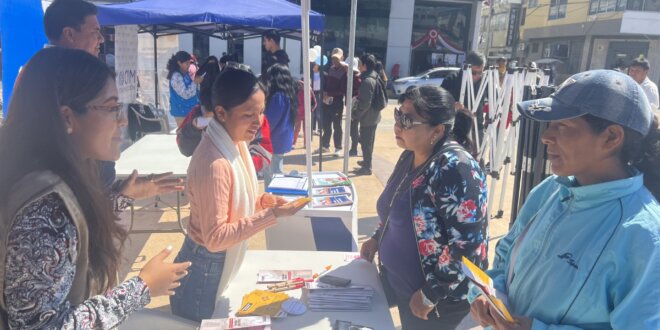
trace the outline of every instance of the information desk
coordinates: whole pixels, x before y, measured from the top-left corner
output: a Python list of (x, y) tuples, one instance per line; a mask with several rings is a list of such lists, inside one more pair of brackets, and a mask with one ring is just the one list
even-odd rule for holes
[[(176, 141), (176, 135), (164, 134), (147, 134), (123, 151), (115, 166), (117, 178), (124, 179), (128, 178), (134, 170), (138, 170), (140, 176), (170, 172), (172, 172), (174, 178), (185, 178), (187, 174), (187, 170), (190, 160), (179, 152)], [(130, 233), (136, 233), (145, 232), (149, 233), (156, 232), (171, 232), (171, 230), (132, 230), (134, 215), (134, 208), (131, 207), (131, 218)], [(185, 233), (185, 229), (182, 223), (180, 209), (180, 193), (177, 193), (177, 204), (175, 209), (180, 230)], [(164, 203), (158, 196), (155, 203)]]
[[(351, 312), (313, 312), (309, 310), (304, 314), (299, 316), (288, 316), (282, 319), (273, 319), (272, 328), (277, 330), (282, 329), (331, 329), (335, 320), (343, 320), (380, 330), (391, 330), (395, 329), (377, 271), (375, 264), (362, 260), (347, 261), (355, 253), (337, 252), (305, 251), (274, 251), (248, 250), (242, 265), (236, 276), (216, 303), (214, 318), (225, 318), (234, 314), (241, 306), (242, 296), (256, 289), (266, 289), (266, 284), (256, 284), (258, 270), (269, 270), (309, 269), (317, 273), (321, 272), (327, 264), (333, 266), (327, 274), (343, 277), (351, 279), (354, 284), (371, 286), (375, 290), (371, 311)], [(300, 298), (303, 290), (298, 289), (283, 292), (290, 296)]]
[(358, 198), (354, 185), (352, 183), (350, 187), (352, 194), (353, 204), (348, 206), (326, 207), (319, 207), (315, 208), (309, 205), (293, 216), (278, 219), (277, 224), (265, 230), (267, 250), (327, 251), (357, 251), (357, 220)]

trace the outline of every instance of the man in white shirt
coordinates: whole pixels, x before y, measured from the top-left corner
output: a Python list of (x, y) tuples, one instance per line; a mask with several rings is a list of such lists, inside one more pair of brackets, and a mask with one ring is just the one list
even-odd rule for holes
[(636, 82), (640, 84), (646, 95), (648, 100), (651, 105), (652, 109), (657, 113), (659, 112), (660, 103), (659, 98), (659, 94), (657, 85), (648, 78), (648, 72), (650, 68), (649, 62), (642, 56), (640, 56), (631, 63), (628, 70), (628, 75), (632, 77)]

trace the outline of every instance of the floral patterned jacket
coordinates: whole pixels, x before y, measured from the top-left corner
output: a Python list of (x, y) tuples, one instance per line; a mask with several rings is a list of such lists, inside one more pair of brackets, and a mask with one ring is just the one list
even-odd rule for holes
[[(411, 201), (412, 217), (417, 238), (419, 257), (426, 281), (422, 291), (427, 298), (435, 303), (441, 300), (459, 301), (467, 299), (467, 282), (461, 270), (461, 260), (464, 255), (482, 269), (488, 268), (488, 222), (487, 209), (488, 199), (485, 175), (479, 165), (467, 151), (454, 142), (445, 142), (441, 147), (437, 147), (435, 153), (411, 184)], [(410, 151), (404, 151), (397, 163), (398, 167), (414, 154)], [(382, 221), (373, 238), (379, 239), (385, 225)]]

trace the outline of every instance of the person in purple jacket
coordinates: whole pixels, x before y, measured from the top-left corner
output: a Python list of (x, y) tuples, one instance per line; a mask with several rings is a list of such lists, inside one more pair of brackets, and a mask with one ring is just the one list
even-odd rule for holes
[(295, 118), (297, 113), (297, 99), (296, 82), (292, 77), (290, 72), (287, 66), (280, 64), (273, 64), (262, 77), (262, 81), (266, 86), (268, 91), (265, 114), (270, 126), (273, 151), (270, 167), (266, 172), (264, 178), (266, 188), (270, 182), (273, 174), (279, 173), (283, 173), (284, 155), (292, 150), (292, 144)]

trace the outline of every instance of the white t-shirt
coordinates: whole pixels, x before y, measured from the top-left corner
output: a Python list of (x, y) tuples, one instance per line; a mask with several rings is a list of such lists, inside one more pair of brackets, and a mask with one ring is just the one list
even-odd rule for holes
[(316, 91), (320, 91), (321, 87), (321, 81), (320, 72), (315, 72), (317, 73), (313, 73), (313, 90)]
[(658, 88), (656, 84), (651, 81), (647, 76), (646, 79), (640, 84), (645, 93), (650, 104), (651, 104), (652, 110), (658, 113), (660, 105)]

